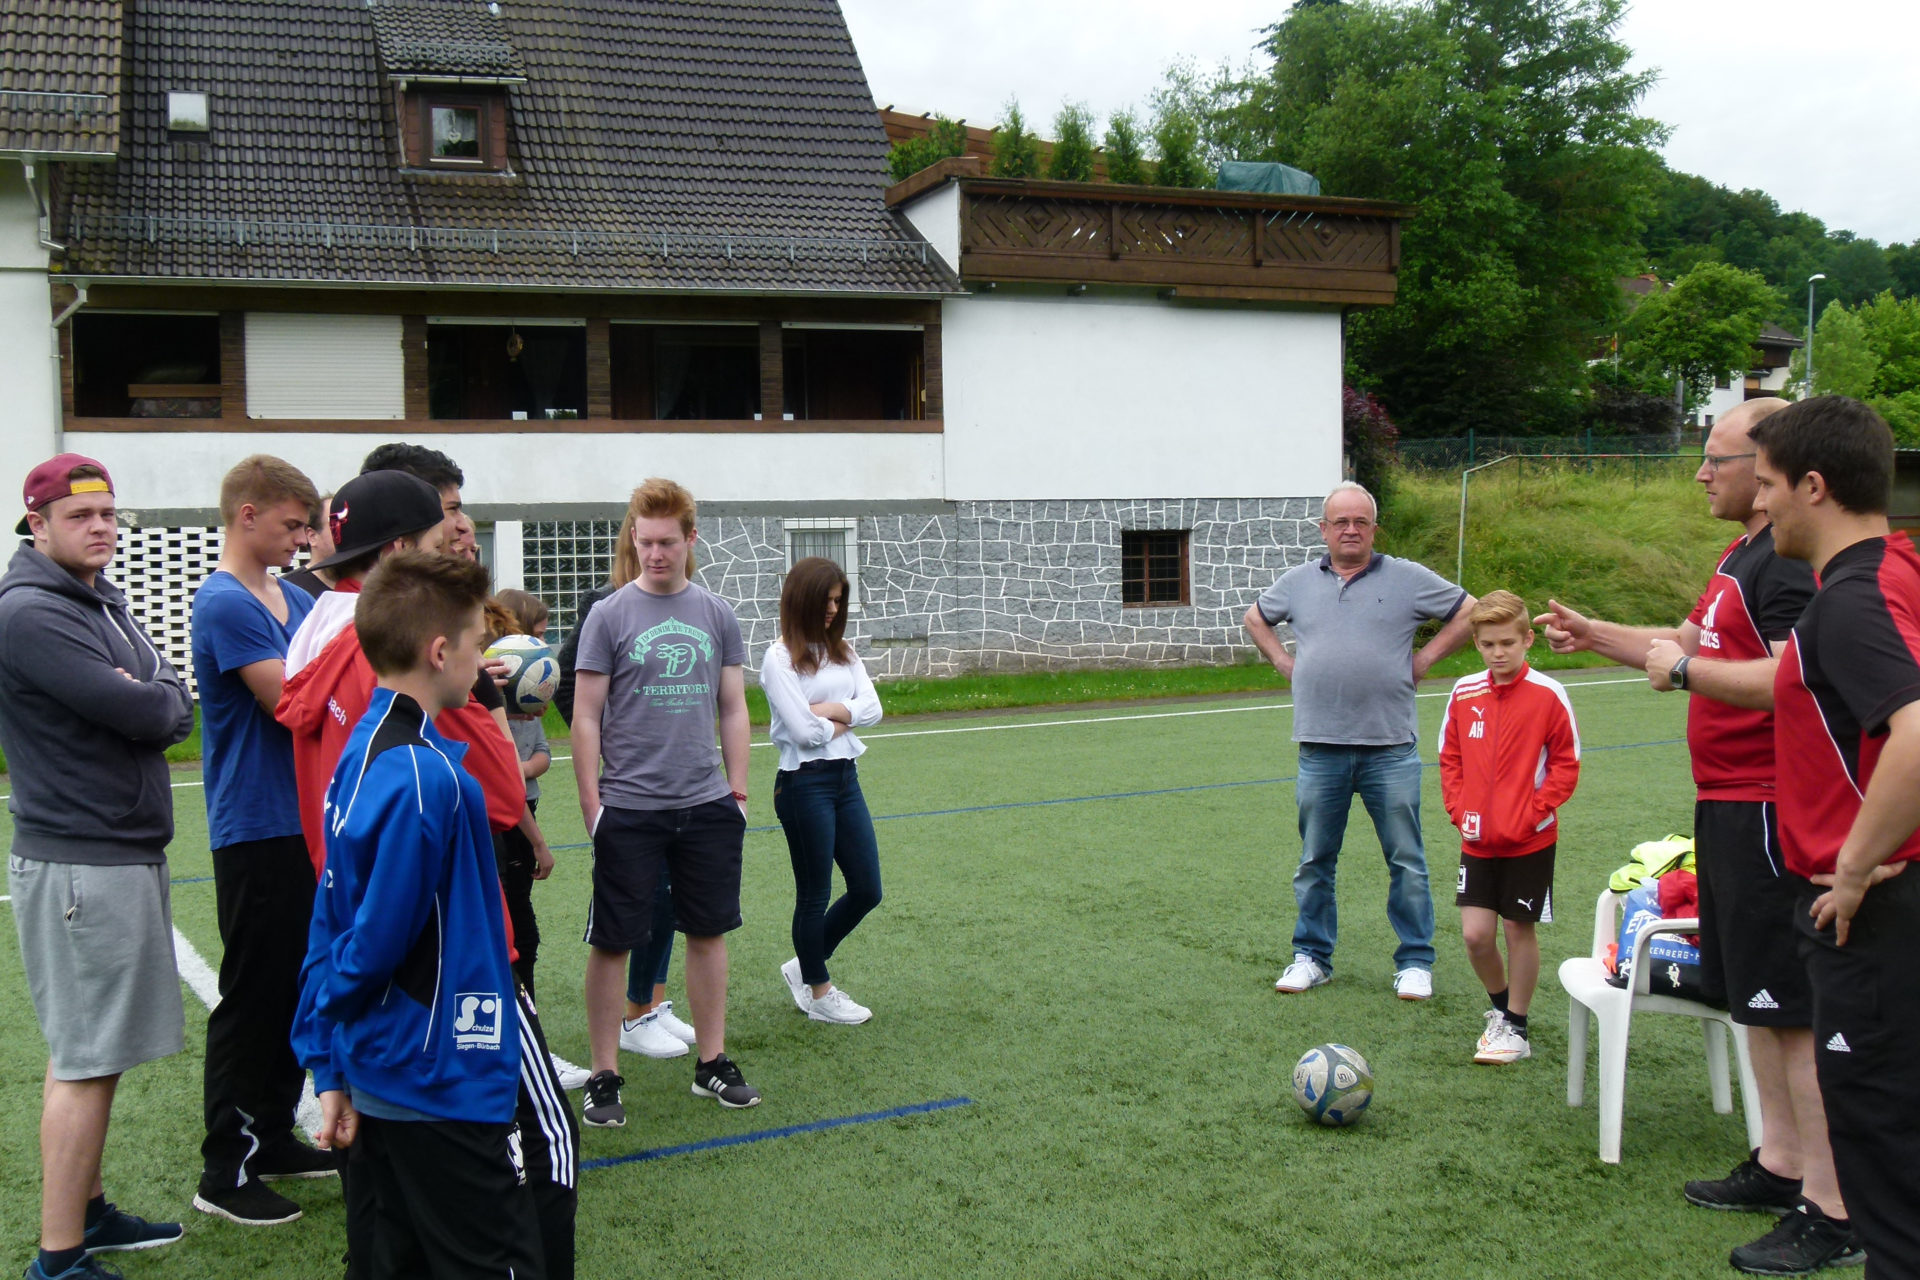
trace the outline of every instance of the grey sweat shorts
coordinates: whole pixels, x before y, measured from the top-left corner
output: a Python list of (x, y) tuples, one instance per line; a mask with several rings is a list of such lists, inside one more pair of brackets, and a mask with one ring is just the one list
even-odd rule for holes
[(37, 861), (10, 855), (8, 867), (13, 913), (32, 1002), (49, 1048), (52, 1074), (60, 1080), (82, 1080), (114, 1075), (145, 1062), (180, 1052), (184, 1043), (184, 1015), (172, 935), (167, 864), (99, 866)]

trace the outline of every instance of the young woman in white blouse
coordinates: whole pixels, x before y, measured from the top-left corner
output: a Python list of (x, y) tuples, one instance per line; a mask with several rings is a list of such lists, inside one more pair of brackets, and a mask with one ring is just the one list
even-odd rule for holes
[[(833, 561), (812, 556), (796, 563), (787, 576), (780, 600), (780, 639), (767, 649), (759, 676), (771, 709), (771, 738), (781, 753), (773, 806), (787, 838), (797, 890), (792, 932), (796, 955), (780, 967), (797, 1007), (815, 1021), (849, 1025), (866, 1022), (873, 1015), (831, 983), (826, 961), (882, 898), (878, 854), (872, 821), (858, 781), (855, 759), (866, 750), (853, 730), (880, 722), (881, 702), (860, 659), (844, 639), (848, 580)], [(835, 865), (844, 879), (844, 894), (829, 907)]]

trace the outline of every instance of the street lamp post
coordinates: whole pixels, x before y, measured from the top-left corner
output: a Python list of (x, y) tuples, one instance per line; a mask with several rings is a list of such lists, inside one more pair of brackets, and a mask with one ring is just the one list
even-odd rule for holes
[(1814, 394), (1814, 306), (1816, 282), (1827, 278), (1824, 273), (1815, 273), (1808, 278), (1808, 315), (1806, 345), (1806, 367), (1807, 395), (1810, 399)]

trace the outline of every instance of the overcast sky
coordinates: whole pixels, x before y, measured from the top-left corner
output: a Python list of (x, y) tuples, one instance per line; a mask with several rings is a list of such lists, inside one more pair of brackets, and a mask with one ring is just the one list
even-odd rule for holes
[[(1646, 100), (1645, 111), (1673, 127), (1668, 163), (1728, 186), (1766, 189), (1786, 209), (1805, 209), (1828, 224), (1888, 243), (1920, 239), (1920, 71), (1912, 51), (1920, 40), (1920, 5), (1903, 0), (1638, 0), (1622, 31), (1639, 67), (1658, 69), (1662, 80)], [(935, 111), (991, 126), (1009, 95), (1018, 97), (1032, 122), (1044, 129), (1064, 97), (1086, 100), (1101, 120), (1116, 107), (1145, 103), (1169, 62), (1184, 55), (1206, 68), (1249, 59), (1261, 28), (1285, 13), (1286, 0), (853, 0), (841, 0), (877, 102), (916, 112)]]

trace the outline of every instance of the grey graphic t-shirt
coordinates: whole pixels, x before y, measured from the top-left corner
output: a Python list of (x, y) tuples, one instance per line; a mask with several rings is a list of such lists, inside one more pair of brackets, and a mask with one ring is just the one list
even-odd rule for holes
[(718, 699), (722, 667), (744, 665), (746, 653), (737, 619), (731, 606), (700, 586), (692, 584), (670, 597), (650, 594), (630, 584), (597, 603), (580, 629), (577, 670), (607, 674), (610, 680), (601, 720), (601, 803), (613, 807), (644, 810), (683, 808), (727, 797), (731, 790), (723, 773), (717, 743)]

